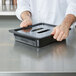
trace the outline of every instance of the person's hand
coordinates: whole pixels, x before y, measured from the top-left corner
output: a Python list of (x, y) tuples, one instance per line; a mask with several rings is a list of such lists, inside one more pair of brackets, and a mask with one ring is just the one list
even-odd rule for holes
[(61, 25), (58, 26), (54, 28), (51, 34), (52, 35), (54, 36), (52, 37), (58, 41), (61, 41), (67, 38), (69, 34), (69, 30), (71, 25), (76, 21), (76, 17), (74, 15), (70, 14), (68, 14), (64, 19)]
[(51, 34), (52, 35), (54, 36), (52, 37), (58, 41), (61, 41), (67, 38), (69, 34), (69, 26), (67, 26), (63, 24), (62, 25), (56, 26), (53, 30)]
[(26, 27), (30, 25), (32, 25), (32, 21), (30, 17), (28, 16), (26, 19), (21, 22), (20, 27)]

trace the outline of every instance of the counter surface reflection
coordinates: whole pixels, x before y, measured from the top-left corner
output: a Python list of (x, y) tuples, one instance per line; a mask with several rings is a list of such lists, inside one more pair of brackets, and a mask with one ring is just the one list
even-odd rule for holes
[(69, 36), (66, 41), (60, 42), (56, 42), (49, 45), (41, 48), (37, 48), (30, 46), (17, 42), (15, 42), (14, 36), (10, 33), (7, 31), (11, 28), (0, 28), (0, 71), (7, 71), (14, 72), (12, 71), (19, 72), (17, 71), (22, 72), (35, 72), (33, 73), (38, 72), (76, 72), (76, 29), (72, 29), (70, 32)]

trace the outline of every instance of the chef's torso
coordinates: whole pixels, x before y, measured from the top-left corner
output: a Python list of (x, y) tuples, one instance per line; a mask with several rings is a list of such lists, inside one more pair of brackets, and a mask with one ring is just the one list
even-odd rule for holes
[(67, 7), (67, 1), (65, 0), (30, 0), (30, 4), (32, 16), (33, 23), (37, 23), (41, 22), (53, 24), (59, 25), (62, 21), (64, 19)]

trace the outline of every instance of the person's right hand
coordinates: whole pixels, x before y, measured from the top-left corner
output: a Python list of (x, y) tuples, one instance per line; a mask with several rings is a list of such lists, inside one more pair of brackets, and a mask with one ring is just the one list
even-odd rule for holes
[(21, 22), (20, 27), (29, 27), (27, 26), (32, 25), (32, 21), (30, 17), (29, 16)]

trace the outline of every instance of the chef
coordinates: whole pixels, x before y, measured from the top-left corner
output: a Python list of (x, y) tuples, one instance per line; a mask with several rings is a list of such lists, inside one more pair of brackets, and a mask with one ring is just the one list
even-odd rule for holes
[(67, 38), (69, 34), (69, 29), (71, 26), (76, 20), (76, 0), (17, 0), (17, 4), (18, 2), (17, 7), (16, 14), (19, 20), (20, 19), (22, 21), (20, 25), (20, 27), (26, 27), (33, 24), (42, 22), (51, 24), (56, 25), (57, 25), (53, 30), (51, 34), (52, 35), (54, 36), (52, 37), (58, 41), (61, 41)]

